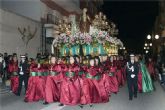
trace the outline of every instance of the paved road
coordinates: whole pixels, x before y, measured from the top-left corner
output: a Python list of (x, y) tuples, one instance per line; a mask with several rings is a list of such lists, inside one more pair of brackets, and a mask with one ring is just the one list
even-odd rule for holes
[[(94, 107), (89, 107), (88, 105), (84, 106), (84, 110), (165, 110), (165, 92), (158, 82), (155, 82), (156, 91), (155, 91), (151, 93), (140, 93), (138, 94), (138, 98), (133, 100), (134, 101), (129, 101), (128, 98), (127, 88), (126, 86), (120, 89), (120, 91), (117, 95), (113, 94), (110, 98), (110, 102), (108, 103), (99, 104), (92, 106)], [(57, 106), (58, 104), (59, 103), (55, 103), (48, 105), (42, 105), (43, 102), (41, 100), (40, 102), (26, 103), (23, 102), (23, 96), (19, 97), (15, 96), (11, 93), (7, 93), (3, 94), (0, 94), (1, 102), (0, 101), (2, 109), (3, 110), (82, 110), (79, 106), (67, 106), (61, 107), (61, 108)]]

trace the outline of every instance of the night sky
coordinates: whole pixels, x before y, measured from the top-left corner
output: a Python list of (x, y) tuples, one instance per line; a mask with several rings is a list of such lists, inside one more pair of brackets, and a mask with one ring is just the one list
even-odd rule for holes
[(102, 10), (105, 15), (106, 13), (107, 18), (114, 22), (117, 26), (119, 30), (119, 33), (118, 38), (120, 38), (123, 42), (128, 52), (141, 53), (143, 52), (144, 43), (146, 39), (147, 35), (151, 33), (153, 29), (154, 24), (156, 17), (158, 14), (158, 2), (118, 2), (111, 2), (106, 0), (105, 2), (104, 0), (104, 5), (102, 6)]

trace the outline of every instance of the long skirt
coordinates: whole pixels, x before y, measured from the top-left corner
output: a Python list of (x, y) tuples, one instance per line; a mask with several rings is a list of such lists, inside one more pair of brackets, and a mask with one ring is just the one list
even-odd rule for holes
[(93, 80), (93, 81), (98, 91), (101, 98), (101, 103), (105, 103), (109, 101), (109, 93), (107, 91), (106, 86), (106, 82), (104, 77), (99, 78), (101, 79)]
[(123, 74), (124, 81), (125, 83), (127, 79), (126, 76), (126, 67), (122, 67), (121, 70), (122, 74)]
[(106, 87), (106, 88), (110, 95), (112, 93), (117, 93), (119, 90), (119, 86), (118, 81), (116, 77), (117, 76), (110, 76), (107, 74), (104, 75), (105, 77), (106, 82), (109, 82), (104, 84), (108, 85)]
[(142, 74), (143, 73), (139, 72), (138, 77), (138, 91), (141, 92), (142, 92)]
[(60, 76), (61, 78), (60, 73), (59, 75), (53, 76), (47, 76), (47, 78), (45, 88), (45, 101), (49, 103), (59, 101), (60, 99), (60, 80), (61, 80)]
[(28, 85), (28, 86), (25, 97), (25, 101), (30, 102), (42, 100), (44, 99), (45, 91), (45, 85), (46, 81), (45, 83), (45, 78), (42, 77), (44, 76), (32, 76), (29, 78)]
[(79, 78), (70, 78), (66, 77), (65, 79), (64, 77), (61, 83), (60, 92), (60, 103), (67, 105), (76, 105), (80, 103), (81, 93), (81, 89), (80, 82)]
[(125, 81), (121, 70), (118, 70), (116, 73), (117, 80), (119, 85), (119, 87), (124, 85)]
[(147, 66), (146, 68), (145, 64), (141, 63), (141, 67), (142, 77), (142, 88), (143, 92), (152, 92), (154, 90), (152, 80), (148, 71)]
[(95, 85), (92, 79), (84, 77), (85, 78), (80, 79), (82, 91), (81, 96), (80, 104), (85, 104), (100, 103), (102, 101), (98, 90)]
[(150, 73), (151, 78), (155, 80), (156, 80), (156, 73), (154, 68), (153, 65), (149, 65), (147, 68), (149, 73)]
[(19, 82), (19, 77), (17, 76), (11, 76), (10, 81), (11, 79), (11, 91), (16, 94), (18, 90)]

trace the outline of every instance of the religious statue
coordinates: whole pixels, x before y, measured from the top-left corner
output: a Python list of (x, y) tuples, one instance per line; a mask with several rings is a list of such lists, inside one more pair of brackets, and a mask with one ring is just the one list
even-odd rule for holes
[(92, 26), (94, 26), (94, 28), (97, 28), (99, 24), (99, 17), (96, 13), (94, 20), (92, 22)]
[(89, 32), (90, 24), (90, 18), (87, 14), (87, 8), (84, 8), (83, 10), (83, 14), (80, 18), (80, 31), (83, 33), (88, 33)]
[(76, 34), (79, 30), (79, 29), (76, 22), (76, 16), (75, 15), (71, 15), (70, 17), (71, 23), (71, 33), (72, 35)]

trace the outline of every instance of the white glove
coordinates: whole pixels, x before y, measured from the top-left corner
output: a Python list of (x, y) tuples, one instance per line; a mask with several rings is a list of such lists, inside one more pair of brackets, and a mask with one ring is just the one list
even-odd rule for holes
[(22, 67), (20, 67), (20, 71), (19, 74), (22, 75), (24, 74), (22, 70)]
[(23, 75), (24, 73), (22, 71), (18, 74)]
[(134, 78), (136, 76), (133, 74), (131, 74), (131, 78)]

